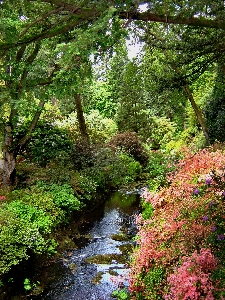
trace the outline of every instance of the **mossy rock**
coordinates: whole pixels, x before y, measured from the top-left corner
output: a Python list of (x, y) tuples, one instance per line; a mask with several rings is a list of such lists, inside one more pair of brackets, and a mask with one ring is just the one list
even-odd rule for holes
[(104, 273), (100, 271), (101, 272), (98, 272), (91, 282), (95, 284), (99, 284), (101, 280)]
[(123, 255), (128, 255), (133, 252), (133, 245), (129, 243), (125, 244), (122, 245), (116, 247), (122, 252)]
[(120, 233), (116, 234), (113, 234), (109, 237), (112, 237), (110, 238), (116, 241), (129, 241), (129, 240), (128, 236), (124, 233)]
[(122, 254), (105, 254), (103, 255), (99, 254), (88, 258), (86, 260), (87, 263), (100, 264), (112, 264), (115, 260), (118, 263), (124, 264), (128, 261), (127, 260)]

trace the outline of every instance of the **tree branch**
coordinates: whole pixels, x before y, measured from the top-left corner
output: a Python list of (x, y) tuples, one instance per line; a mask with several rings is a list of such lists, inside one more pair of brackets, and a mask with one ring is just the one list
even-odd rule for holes
[[(84, 22), (91, 21), (98, 17), (102, 12), (94, 8), (90, 9), (83, 9), (78, 7), (73, 4), (68, 4), (63, 1), (49, 0), (42, 0), (42, 1), (58, 7), (58, 8), (47, 13), (37, 20), (34, 21), (26, 27), (24, 31), (19, 35), (19, 39), (20, 38), (25, 35), (30, 28), (34, 25), (46, 19), (49, 15), (55, 15), (57, 18), (57, 13), (61, 11), (65, 11), (66, 15), (73, 16), (73, 19), (69, 18), (68, 22), (59, 28), (55, 28), (60, 24), (58, 23), (53, 24), (51, 28), (36, 35), (31, 36), (18, 41), (14, 43), (0, 43), (0, 50), (7, 50), (11, 48), (16, 47), (36, 41), (40, 41), (44, 39), (49, 38), (68, 32), (75, 27), (82, 24)], [(154, 13), (146, 12), (131, 12), (123, 11), (117, 13), (118, 17), (122, 19), (131, 20), (139, 20), (147, 22), (157, 22), (171, 24), (180, 24), (199, 27), (204, 27), (220, 29), (225, 29), (225, 21), (223, 20), (209, 19), (201, 17), (187, 17), (163, 15), (159, 15)], [(60, 21), (65, 22), (66, 17), (65, 19)]]
[(19, 143), (18, 141), (17, 151), (27, 143), (31, 137), (31, 134), (32, 132), (35, 128), (39, 119), (41, 113), (45, 103), (44, 101), (43, 101), (39, 103), (39, 106), (37, 110), (29, 127), (24, 137), (20, 139)]
[(185, 17), (175, 16), (161, 15), (155, 14), (148, 12), (136, 12), (135, 14), (131, 14), (127, 12), (120, 12), (118, 16), (122, 19), (130, 19), (143, 21), (147, 22), (151, 21), (156, 22), (171, 24), (180, 24), (199, 27), (204, 27), (221, 29), (225, 29), (225, 22), (220, 20), (210, 20), (202, 17), (196, 18), (198, 17), (183, 18)]
[(27, 59), (25, 63), (25, 66), (23, 72), (21, 76), (20, 84), (23, 85), (23, 82), (26, 80), (28, 72), (29, 72), (28, 70), (28, 66), (32, 64), (35, 59), (36, 58), (40, 48), (40, 43), (37, 43), (35, 46), (34, 50), (33, 51)]
[(45, 14), (40, 18), (36, 20), (29, 24), (19, 36), (18, 38), (20, 39), (21, 37), (25, 35), (28, 30), (34, 25), (44, 20), (48, 17), (53, 14), (57, 14), (59, 12), (63, 10), (63, 7), (60, 7), (60, 8), (49, 12)]

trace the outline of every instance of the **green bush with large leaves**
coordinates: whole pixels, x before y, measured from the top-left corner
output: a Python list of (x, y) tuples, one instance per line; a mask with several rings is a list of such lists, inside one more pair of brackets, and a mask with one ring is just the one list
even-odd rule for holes
[[(54, 125), (47, 123), (43, 123), (38, 124), (38, 125), (33, 132), (31, 138), (26, 146), (24, 154), (31, 160), (38, 163), (43, 166), (45, 166), (52, 159), (56, 157), (60, 157), (61, 155), (70, 154), (72, 149), (72, 144), (70, 139), (69, 139), (67, 131)], [(15, 133), (16, 138), (18, 139), (23, 135), (24, 131), (23, 131), (25, 127), (19, 131)]]

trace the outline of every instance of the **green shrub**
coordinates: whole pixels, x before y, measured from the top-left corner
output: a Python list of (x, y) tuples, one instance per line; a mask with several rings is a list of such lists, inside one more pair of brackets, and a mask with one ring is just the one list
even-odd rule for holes
[(129, 300), (130, 298), (130, 296), (128, 292), (124, 287), (123, 289), (114, 291), (112, 294), (112, 296), (120, 300)]
[(8, 272), (12, 266), (19, 264), (23, 260), (29, 258), (29, 251), (32, 251), (36, 253), (41, 253), (46, 252), (49, 254), (54, 253), (56, 245), (55, 240), (46, 237), (51, 231), (63, 218), (64, 213), (54, 204), (53, 199), (48, 193), (44, 193), (39, 191), (38, 193), (30, 191), (17, 191), (11, 194), (11, 198), (12, 202), (2, 204), (0, 212), (0, 274)]
[(102, 144), (109, 141), (109, 139), (113, 137), (116, 134), (118, 129), (116, 123), (111, 119), (102, 117), (98, 110), (92, 110), (89, 115), (86, 116), (87, 128), (92, 143), (97, 144)]
[(47, 184), (43, 182), (38, 182), (37, 186), (44, 191), (49, 193), (53, 198), (53, 200), (56, 206), (66, 211), (67, 212), (71, 212), (75, 210), (80, 210), (78, 209), (82, 206), (79, 200), (74, 196), (74, 192), (71, 186), (67, 184), (60, 185), (54, 184)]
[(18, 264), (23, 260), (29, 258), (29, 251), (36, 253), (45, 253), (50, 254), (55, 253), (57, 243), (51, 238), (49, 236), (55, 227), (66, 220), (69, 212), (80, 209), (80, 201), (74, 196), (72, 188), (67, 184), (60, 186), (55, 184), (49, 185), (40, 182), (39, 185), (31, 188), (31, 190), (16, 190), (6, 197), (11, 202), (2, 204), (0, 212), (0, 274), (7, 273), (13, 266)]
[[(111, 119), (102, 117), (102, 115), (96, 110), (92, 110), (89, 114), (85, 114), (85, 120), (87, 128), (87, 131), (89, 135), (91, 143), (94, 144), (102, 144), (108, 141), (111, 137), (117, 133), (117, 126), (115, 122)], [(71, 140), (75, 143), (81, 138), (80, 134), (79, 125), (77, 119), (76, 113), (71, 113), (68, 118), (64, 120), (65, 121), (59, 123), (59, 126), (65, 128), (69, 133)]]
[(95, 157), (94, 153), (95, 153), (94, 147), (89, 144), (86, 143), (80, 139), (74, 143), (71, 157), (73, 165), (76, 170), (80, 170), (93, 166)]
[(116, 153), (109, 148), (103, 148), (96, 154), (96, 158), (93, 167), (87, 168), (84, 172), (86, 176), (90, 177), (96, 182), (98, 187), (105, 188), (115, 188), (121, 185), (126, 184), (135, 180), (140, 173), (142, 168), (139, 162), (135, 161), (135, 159), (124, 153), (120, 152), (121, 153)]
[(148, 185), (150, 190), (157, 190), (158, 188), (167, 184), (167, 174), (175, 169), (176, 157), (172, 156), (166, 154), (161, 151), (152, 151), (150, 155), (148, 164), (145, 169), (145, 172), (148, 172), (149, 174), (150, 179), (148, 181)]
[[(72, 146), (72, 142), (70, 140), (66, 131), (50, 124), (46, 123), (40, 123), (35, 129), (32, 133), (32, 136), (25, 149), (25, 152), (22, 153), (27, 156), (30, 160), (38, 163), (43, 166), (45, 166), (52, 159), (56, 157), (60, 157), (64, 153), (71, 153)], [(20, 130), (15, 133), (16, 139), (22, 138), (20, 137), (24, 135), (25, 130), (24, 125)]]
[(149, 202), (144, 201), (142, 204), (142, 209), (143, 207), (142, 213), (141, 213), (144, 220), (150, 219), (153, 215), (154, 213), (154, 209), (151, 203)]
[(91, 199), (96, 191), (98, 186), (98, 184), (95, 180), (95, 179), (90, 176), (82, 174), (78, 176), (77, 181), (78, 179), (79, 190), (81, 193), (81, 199), (84, 200), (91, 200)]
[[(163, 117), (159, 118), (160, 117), (152, 117), (151, 122), (151, 132), (148, 138), (147, 137), (147, 142), (150, 146), (151, 149), (153, 149), (157, 150), (161, 148), (165, 148), (167, 144), (168, 143), (174, 139), (176, 130), (177, 129), (175, 123), (174, 123)], [(144, 135), (144, 134), (145, 133), (141, 134)]]
[(148, 299), (153, 299), (158, 300), (162, 299), (161, 295), (160, 295), (163, 284), (165, 280), (165, 273), (164, 269), (159, 267), (155, 267), (146, 274), (144, 278), (145, 290), (147, 296), (148, 294)]

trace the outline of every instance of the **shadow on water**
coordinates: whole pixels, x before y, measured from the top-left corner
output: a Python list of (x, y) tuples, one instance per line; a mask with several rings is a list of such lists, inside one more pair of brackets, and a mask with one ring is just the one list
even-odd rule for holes
[[(102, 206), (91, 212), (86, 216), (79, 233), (72, 239), (78, 247), (63, 254), (61, 259), (43, 270), (40, 281), (44, 288), (43, 292), (38, 295), (29, 295), (26, 299), (45, 300), (104, 300), (113, 299), (111, 293), (118, 288), (118, 281), (123, 274), (124, 278), (129, 271), (129, 258), (133, 243), (132, 238), (136, 235), (135, 214), (138, 214), (140, 197), (138, 194), (124, 194), (120, 192), (116, 192), (111, 194), (106, 202)], [(125, 278), (122, 285), (127, 286), (127, 281)], [(116, 284), (112, 280), (112, 278), (116, 279)]]

